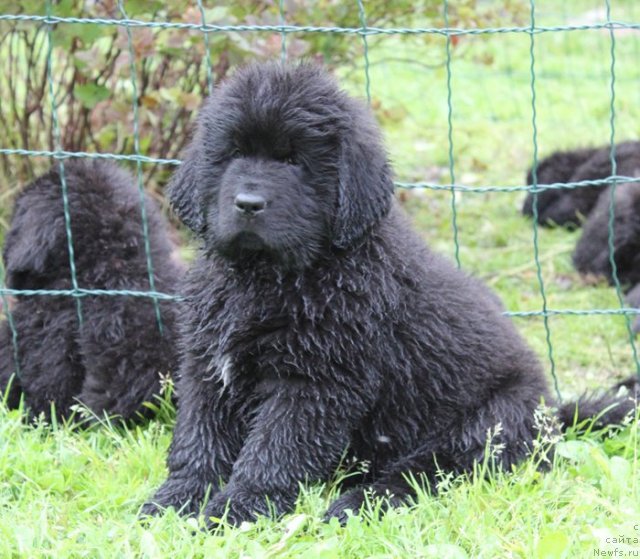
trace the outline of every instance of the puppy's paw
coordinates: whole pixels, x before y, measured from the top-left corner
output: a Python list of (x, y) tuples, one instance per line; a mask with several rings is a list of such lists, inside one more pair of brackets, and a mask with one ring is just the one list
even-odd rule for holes
[[(604, 240), (595, 242), (590, 237), (590, 235), (585, 232), (577, 244), (573, 254), (573, 263), (578, 272), (582, 274), (584, 282), (589, 285), (595, 285), (599, 284), (606, 278), (612, 284), (612, 277), (609, 251)], [(627, 272), (622, 267), (618, 267), (618, 274)]]
[(357, 516), (361, 514), (366, 505), (370, 502), (372, 505), (371, 510), (375, 516), (382, 516), (388, 509), (397, 507), (407, 503), (408, 495), (406, 490), (401, 487), (374, 486), (366, 488), (357, 488), (347, 492), (333, 502), (329, 507), (324, 517), (324, 521), (327, 522), (333, 518), (337, 518), (340, 524), (344, 527), (350, 515), (347, 511), (351, 511), (351, 515)]
[(581, 226), (582, 222), (582, 217), (579, 211), (576, 207), (570, 196), (561, 196), (539, 211), (539, 224), (551, 227), (563, 227), (570, 230), (574, 230)]
[(228, 525), (237, 526), (245, 521), (252, 522), (256, 520), (258, 516), (264, 516), (275, 518), (282, 513), (287, 512), (292, 508), (294, 499), (286, 499), (281, 496), (267, 495), (263, 492), (240, 489), (233, 486), (229, 486), (213, 497), (205, 509), (204, 513), (206, 525), (210, 529), (215, 528), (223, 519)]
[[(546, 190), (538, 193), (537, 202), (537, 208), (539, 223), (546, 225), (550, 225), (548, 215), (546, 215), (548, 211), (552, 212), (553, 205), (556, 204), (560, 197), (560, 193), (556, 190)], [(533, 207), (534, 197), (533, 193), (529, 193), (526, 197), (522, 209), (523, 215), (533, 217)]]
[(139, 517), (142, 518), (154, 516), (158, 516), (162, 515), (165, 509), (168, 508), (168, 504), (166, 507), (160, 504), (153, 501), (150, 501), (143, 504), (138, 514)]
[(166, 509), (173, 508), (180, 514), (186, 516), (197, 514), (207, 492), (199, 486), (194, 484), (190, 484), (180, 480), (167, 480), (160, 488), (151, 500), (143, 505), (138, 516), (154, 516), (163, 514)]
[(333, 518), (337, 518), (341, 526), (345, 526), (350, 515), (346, 512), (350, 510), (351, 514), (358, 516), (366, 501), (366, 493), (364, 489), (358, 488), (343, 494), (330, 505), (324, 516), (324, 521), (327, 522)]
[(245, 521), (253, 522), (259, 514), (264, 513), (264, 510), (260, 502), (253, 502), (249, 499), (240, 497), (236, 495), (223, 492), (214, 497), (204, 510), (206, 528), (213, 529), (223, 522), (236, 527)]

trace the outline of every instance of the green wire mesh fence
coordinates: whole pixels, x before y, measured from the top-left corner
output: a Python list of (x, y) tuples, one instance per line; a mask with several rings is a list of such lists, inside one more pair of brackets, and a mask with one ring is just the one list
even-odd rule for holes
[[(46, 33), (46, 80), (51, 121), (52, 149), (32, 149), (28, 145), (5, 147), (0, 144), (0, 157), (45, 157), (53, 159), (59, 167), (71, 276), (71, 290), (13, 290), (0, 283), (0, 296), (12, 334), (18, 376), (17, 345), (20, 333), (15, 330), (7, 296), (69, 296), (76, 300), (78, 320), (82, 323), (82, 298), (89, 295), (149, 298), (155, 307), (158, 327), (163, 329), (159, 301), (174, 300), (178, 297), (156, 291), (145, 209), (143, 165), (177, 166), (181, 162), (173, 157), (148, 156), (141, 140), (140, 115), (141, 98), (133, 34), (141, 30), (190, 32), (203, 43), (207, 94), (214, 88), (217, 77), (211, 53), (212, 43), (232, 36), (238, 38), (251, 35), (279, 37), (279, 56), (283, 61), (292, 56), (295, 38), (309, 36), (360, 40), (365, 94), (370, 104), (376, 88), (371, 77), (373, 40), (379, 45), (394, 38), (441, 39), (445, 45), (443, 63), (446, 107), (447, 181), (397, 181), (399, 189), (442, 191), (448, 194), (455, 262), (460, 266), (462, 261), (458, 211), (459, 197), (469, 193), (480, 194), (532, 192), (534, 196), (531, 242), (540, 310), (504, 311), (513, 317), (540, 317), (542, 321), (550, 371), (560, 396), (550, 318), (557, 316), (624, 316), (634, 366), (640, 375), (640, 365), (630, 319), (640, 311), (625, 306), (614, 257), (614, 196), (619, 183), (640, 182), (640, 177), (618, 176), (616, 166), (617, 117), (616, 112), (618, 81), (622, 79), (638, 84), (638, 75), (619, 78), (617, 33), (640, 33), (640, 22), (635, 17), (633, 2), (625, 2), (627, 19), (613, 19), (611, 0), (594, 1), (591, 5), (600, 10), (601, 18), (590, 22), (570, 21), (573, 2), (552, 3), (562, 12), (563, 25), (540, 25), (540, 9), (535, 0), (505, 1), (506, 5), (517, 4), (522, 11), (520, 24), (491, 27), (479, 25), (450, 26), (452, 12), (459, 16), (460, 1), (415, 2), (426, 11), (424, 21), (440, 20), (443, 26), (420, 26), (368, 25), (370, 1), (358, 0), (325, 4), (343, 6), (351, 15), (352, 26), (333, 26), (301, 25), (288, 22), (288, 1), (277, 1), (277, 16), (271, 24), (222, 24), (208, 22), (212, 7), (201, 0), (191, 1), (199, 22), (149, 20), (128, 15), (127, 2), (118, 0), (113, 13), (120, 17), (76, 17), (72, 14), (58, 15), (60, 4), (48, 0), (40, 10), (24, 13), (18, 8), (10, 10), (11, 3), (0, 4), (0, 25), (44, 29)], [(612, 175), (602, 180), (538, 185), (539, 115), (540, 107), (538, 80), (541, 75), (550, 76), (549, 71), (539, 71), (536, 46), (539, 38), (549, 35), (566, 38), (570, 33), (608, 33), (608, 48), (597, 53), (597, 57), (607, 61), (608, 68), (583, 79), (605, 78), (608, 85), (608, 135)], [(508, 106), (529, 125), (532, 154), (532, 185), (466, 185), (456, 181), (461, 172), (455, 156), (456, 75), (453, 62), (455, 46), (462, 39), (493, 37), (523, 37), (528, 39), (528, 72), (520, 72), (509, 58), (509, 47), (503, 54), (508, 61), (504, 73), (509, 83), (529, 84), (529, 106), (519, 102), (508, 87), (500, 104)], [(135, 165), (146, 257), (149, 291), (87, 289), (77, 283), (74, 255), (74, 246), (64, 170), (65, 161), (71, 158), (111, 159)], [(133, 120), (133, 153), (94, 152), (65, 148), (60, 128), (59, 112), (64, 101), (55, 87), (54, 31), (65, 26), (114, 28), (123, 32), (122, 47), (128, 55), (130, 110)], [(541, 261), (537, 195), (547, 189), (577, 189), (595, 184), (610, 185), (609, 246), (613, 280), (619, 308), (591, 309), (559, 309), (550, 307)], [(484, 97), (494, 117), (502, 107), (486, 91), (487, 81), (478, 78), (476, 94)], [(572, 67), (559, 72), (572, 77), (577, 72)], [(636, 56), (640, 56), (637, 39), (634, 44)], [(437, 18), (431, 13), (435, 5)]]

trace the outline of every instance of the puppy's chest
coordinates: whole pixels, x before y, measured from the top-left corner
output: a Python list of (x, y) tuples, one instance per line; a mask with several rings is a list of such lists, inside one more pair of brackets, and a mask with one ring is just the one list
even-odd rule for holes
[(328, 324), (323, 318), (320, 310), (313, 309), (311, 304), (301, 299), (294, 302), (280, 298), (264, 299), (247, 299), (241, 302), (237, 297), (220, 304), (216, 310), (201, 320), (199, 324), (208, 326), (206, 335), (202, 330), (199, 338), (204, 344), (200, 353), (207, 356), (207, 375), (216, 375), (225, 385), (248, 380), (267, 383), (274, 381), (297, 381), (314, 378), (321, 361)]

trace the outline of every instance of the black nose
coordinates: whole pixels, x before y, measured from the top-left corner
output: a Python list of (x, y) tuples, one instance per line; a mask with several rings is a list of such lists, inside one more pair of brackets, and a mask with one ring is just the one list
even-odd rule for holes
[(247, 215), (252, 216), (262, 212), (266, 206), (266, 201), (262, 196), (248, 193), (240, 193), (235, 197), (234, 203), (236, 210)]

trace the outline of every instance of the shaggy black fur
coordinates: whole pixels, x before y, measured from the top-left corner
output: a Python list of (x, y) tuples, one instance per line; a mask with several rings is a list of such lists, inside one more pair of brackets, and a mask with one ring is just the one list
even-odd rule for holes
[[(152, 300), (148, 298), (113, 296), (82, 297), (83, 325), (79, 325), (74, 298), (59, 296), (18, 296), (13, 304), (12, 315), (17, 331), (19, 378), (14, 378), (8, 397), (8, 405), (16, 407), (22, 392), (32, 417), (42, 412), (48, 417), (53, 402), (59, 418), (68, 416), (72, 405), (79, 400), (98, 415), (105, 413), (129, 419), (144, 411), (140, 406), (160, 392), (160, 375), (173, 371), (176, 359), (175, 340), (175, 312), (171, 302), (160, 303), (164, 335), (160, 335)], [(110, 163), (66, 161), (65, 169), (78, 283), (81, 288), (148, 291), (149, 287), (139, 196), (133, 177)], [(17, 197), (10, 228), (6, 236), (4, 254), (7, 286), (13, 289), (71, 290), (70, 268), (59, 169), (57, 163), (50, 171), (27, 186)], [(167, 225), (151, 199), (146, 198), (146, 206), (156, 290), (171, 293), (182, 273), (182, 266), (172, 255), (174, 246), (169, 242)], [(0, 389), (4, 389), (15, 370), (14, 354), (9, 325), (5, 320), (0, 326)]]
[[(537, 184), (546, 184), (575, 182), (604, 179), (612, 175), (610, 145), (599, 148), (592, 148), (563, 152), (557, 152), (539, 162), (537, 172)], [(551, 189), (538, 193), (538, 222), (544, 225), (559, 225), (571, 228), (580, 226), (596, 205), (598, 198), (607, 185), (596, 185), (570, 189)], [(626, 142), (616, 145), (616, 155), (617, 175), (636, 176), (640, 171), (640, 142)], [(529, 193), (525, 200), (522, 211), (524, 215), (533, 216), (533, 194)], [(533, 184), (532, 169), (527, 173), (527, 184)]]
[[(188, 276), (183, 337), (185, 351), (180, 370), (178, 419), (168, 459), (169, 477), (141, 513), (152, 514), (170, 505), (192, 514), (202, 505), (208, 486), (212, 491), (204, 515), (221, 518), (228, 504), (228, 520), (236, 523), (259, 514), (291, 510), (301, 482), (329, 480), (346, 448), (348, 458), (369, 462), (369, 471), (350, 481), (357, 485), (332, 504), (326, 516), (345, 519), (345, 510), (359, 511), (368, 490), (398, 505), (413, 495), (405, 474), (420, 476), (434, 489), (438, 468), (455, 473), (470, 471), (485, 454), (488, 430), (502, 425), (493, 442), (505, 445), (497, 461), (506, 468), (526, 457), (537, 434), (533, 412), (543, 399), (552, 402), (541, 366), (487, 288), (423, 246), (394, 203), (392, 175), (371, 111), (341, 92), (333, 80), (317, 67), (270, 64), (243, 69), (215, 92), (200, 114), (196, 135), (176, 176), (170, 193), (179, 216), (204, 239), (204, 250)], [(580, 418), (610, 404), (618, 404), (606, 420), (619, 421), (634, 405), (609, 394), (581, 405)], [(574, 404), (562, 408), (561, 417), (572, 422)]]

